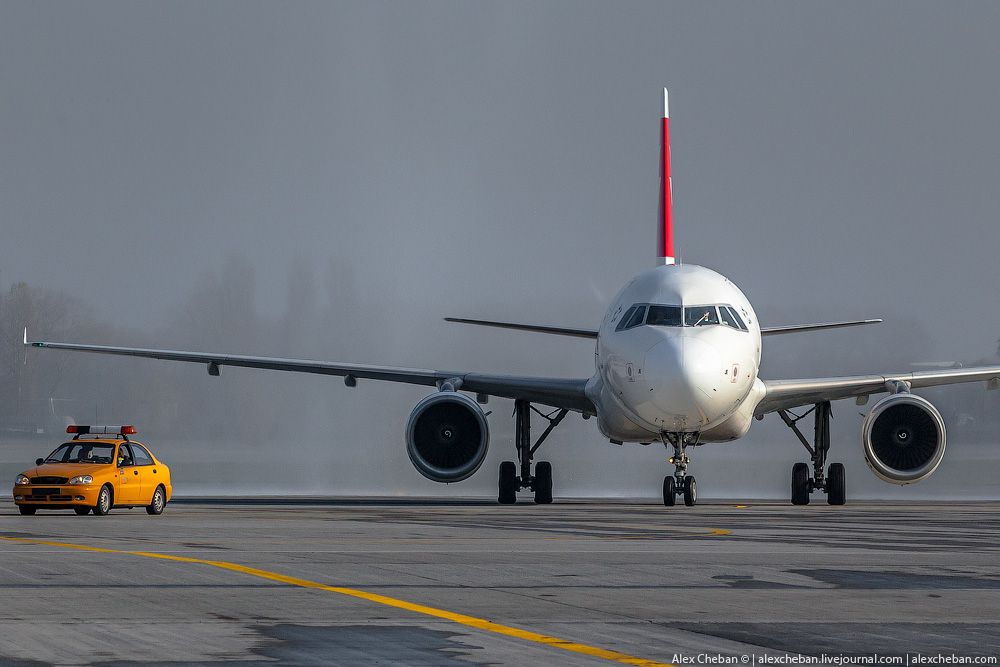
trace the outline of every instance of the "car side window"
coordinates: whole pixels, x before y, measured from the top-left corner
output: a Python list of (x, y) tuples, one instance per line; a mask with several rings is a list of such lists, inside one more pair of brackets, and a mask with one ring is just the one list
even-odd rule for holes
[(131, 443), (130, 447), (134, 457), (135, 465), (141, 466), (154, 465), (154, 461), (146, 449), (142, 446), (136, 443)]
[(119, 447), (118, 457), (117, 458), (119, 467), (135, 466), (131, 450), (128, 444), (123, 443)]

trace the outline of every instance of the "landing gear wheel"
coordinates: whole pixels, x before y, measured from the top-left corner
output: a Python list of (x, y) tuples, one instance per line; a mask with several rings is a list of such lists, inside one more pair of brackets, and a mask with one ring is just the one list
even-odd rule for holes
[(809, 466), (805, 463), (799, 462), (794, 464), (792, 469), (791, 492), (791, 500), (793, 505), (805, 505), (809, 504), (810, 497), (809, 478)]
[(21, 515), (26, 515), (28, 516), (33, 515), (37, 512), (35, 507), (22, 506), (18, 506), (19, 511)]
[(96, 506), (92, 509), (94, 516), (105, 516), (110, 512), (112, 505), (112, 498), (110, 486), (104, 486), (100, 491)]
[(145, 509), (148, 515), (161, 515), (166, 505), (165, 492), (162, 485), (155, 490), (150, 503)]
[(74, 507), (74, 511), (76, 514), (81, 516), (89, 514), (92, 508), (86, 507)]
[(516, 494), (518, 482), (517, 477), (517, 468), (514, 462), (509, 461), (505, 461), (500, 464), (498, 487), (499, 487), (498, 500), (499, 504), (512, 504), (516, 503)]
[(683, 484), (683, 488), (684, 504), (689, 507), (694, 506), (697, 500), (697, 487), (695, 478), (689, 476), (685, 476)]
[(842, 463), (831, 463), (828, 469), (827, 480), (827, 500), (830, 505), (844, 505), (846, 502), (846, 484), (845, 469)]
[(664, 477), (663, 484), (663, 505), (670, 507), (675, 505), (676, 497), (676, 484), (673, 475)]
[(537, 463), (535, 467), (534, 484), (535, 497), (534, 499), (536, 504), (550, 504), (552, 501), (552, 468), (551, 463), (544, 461)]

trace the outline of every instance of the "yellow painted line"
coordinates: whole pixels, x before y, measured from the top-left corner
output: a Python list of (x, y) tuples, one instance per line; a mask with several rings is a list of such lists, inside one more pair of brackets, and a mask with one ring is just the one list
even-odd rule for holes
[(21, 538), (0, 536), (2, 540), (23, 543), (66, 548), (92, 552), (128, 555), (187, 563), (206, 565), (300, 587), (327, 591), (449, 621), (469, 627), (593, 657), (630, 665), (645, 667), (676, 667), (670, 663), (664, 663), (636, 657), (615, 651), (582, 644), (493, 622), (488, 620), (435, 608), (357, 589), (328, 585), (233, 563), (158, 553), (109, 549), (76, 544)]
[(730, 535), (732, 531), (724, 529), (715, 529), (711, 531), (710, 535), (717, 536), (721, 536)]

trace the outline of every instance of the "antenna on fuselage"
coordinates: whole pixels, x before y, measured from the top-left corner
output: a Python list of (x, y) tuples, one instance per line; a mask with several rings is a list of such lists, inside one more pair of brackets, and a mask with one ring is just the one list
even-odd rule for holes
[(669, 115), (668, 92), (664, 87), (663, 92), (663, 112), (661, 124), (660, 187), (658, 226), (659, 230), (658, 239), (658, 255), (660, 264), (675, 264), (672, 222), (672, 182), (670, 168)]

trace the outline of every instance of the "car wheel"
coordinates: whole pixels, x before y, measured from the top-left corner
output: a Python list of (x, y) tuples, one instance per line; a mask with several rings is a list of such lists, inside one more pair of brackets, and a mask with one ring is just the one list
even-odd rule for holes
[(18, 506), (19, 511), (21, 515), (34, 515), (36, 512), (36, 508), (27, 506)]
[(104, 516), (108, 514), (112, 508), (113, 500), (111, 488), (106, 485), (101, 488), (96, 505), (92, 511), (95, 516)]
[(76, 514), (81, 516), (86, 515), (90, 512), (91, 508), (87, 507), (75, 507), (74, 510)]
[(166, 505), (165, 492), (162, 486), (158, 486), (153, 495), (150, 504), (145, 508), (148, 515), (161, 515)]

